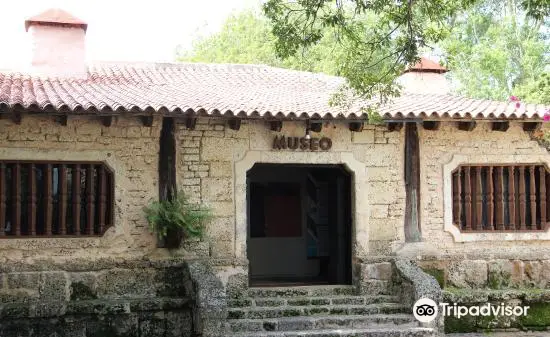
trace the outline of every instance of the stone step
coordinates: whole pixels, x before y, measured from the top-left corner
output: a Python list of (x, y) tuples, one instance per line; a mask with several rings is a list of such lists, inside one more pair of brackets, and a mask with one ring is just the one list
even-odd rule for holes
[(413, 315), (405, 314), (395, 314), (383, 315), (375, 314), (373, 315), (340, 315), (317, 316), (293, 317), (287, 317), (276, 319), (240, 319), (228, 320), (228, 324), (230, 331), (236, 332), (257, 331), (290, 331), (322, 329), (355, 328), (367, 328), (383, 326), (391, 326), (400, 325), (401, 328), (419, 326)]
[(293, 298), (281, 297), (271, 297), (245, 298), (229, 300), (228, 305), (232, 308), (239, 308), (255, 306), (260, 307), (293, 306), (320, 305), (365, 305), (377, 303), (388, 303), (399, 302), (399, 297), (395, 296), (380, 295), (378, 296), (330, 296), (308, 297), (297, 297)]
[(350, 295), (356, 295), (357, 290), (355, 286), (347, 285), (325, 285), (323, 286), (309, 286), (287, 287), (253, 287), (248, 289), (248, 297), (254, 298), (263, 297), (306, 297), (327, 296)]
[(410, 312), (410, 308), (398, 303), (377, 303), (379, 304), (361, 305), (352, 305), (308, 306), (265, 307), (229, 308), (228, 311), (228, 319), (254, 319), (269, 318), (290, 317), (320, 315), (357, 315), (380, 314), (389, 314)]
[(382, 328), (348, 329), (303, 331), (265, 332), (248, 332), (233, 334), (232, 337), (338, 337), (418, 337), (434, 337), (438, 335), (433, 329), (427, 328), (412, 327), (410, 328), (389, 327), (387, 328)]

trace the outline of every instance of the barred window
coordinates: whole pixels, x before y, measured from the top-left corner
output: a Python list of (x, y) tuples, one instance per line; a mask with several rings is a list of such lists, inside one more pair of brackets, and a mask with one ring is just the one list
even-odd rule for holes
[(19, 161), (0, 161), (0, 238), (35, 237), (92, 236), (98, 236), (103, 234), (107, 228), (113, 224), (114, 187), (113, 174), (109, 168), (102, 163), (92, 162), (57, 162)]
[(452, 174), (453, 222), (462, 232), (481, 231), (542, 231), (547, 229), (550, 212), (548, 200), (550, 189), (550, 176), (545, 166), (538, 164), (520, 164), (518, 165), (463, 165), (454, 170)]

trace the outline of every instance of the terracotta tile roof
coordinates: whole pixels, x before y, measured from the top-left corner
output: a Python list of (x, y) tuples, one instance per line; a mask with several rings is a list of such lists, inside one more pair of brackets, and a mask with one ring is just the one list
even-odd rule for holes
[(422, 72), (429, 72), (444, 73), (448, 71), (445, 67), (441, 66), (440, 64), (426, 58), (422, 57), (419, 62), (418, 62), (414, 65), (408, 68), (405, 72), (413, 71)]
[[(350, 108), (330, 106), (328, 101), (344, 82), (343, 78), (256, 65), (99, 63), (89, 67), (88, 78), (84, 80), (72, 79), (45, 79), (17, 73), (0, 72), (0, 110), (9, 108), (30, 110), (34, 112), (108, 114), (127, 111), (136, 114), (160, 113), (238, 116), (248, 117), (307, 118), (362, 118), (366, 117), (360, 108), (369, 102), (354, 103)], [(413, 118), (500, 118), (541, 119), (548, 107), (526, 103), (517, 110), (514, 103), (472, 99), (449, 95), (404, 94), (381, 108), (380, 112), (386, 119)]]
[(53, 25), (58, 25), (71, 26), (81, 28), (85, 30), (87, 29), (87, 23), (75, 17), (71, 14), (61, 9), (57, 9), (49, 9), (37, 15), (33, 16), (29, 18), (25, 21), (25, 27), (27, 31), (32, 24)]

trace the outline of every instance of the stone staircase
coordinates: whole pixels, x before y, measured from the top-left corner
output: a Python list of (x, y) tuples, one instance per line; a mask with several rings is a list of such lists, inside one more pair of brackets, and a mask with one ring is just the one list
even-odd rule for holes
[(311, 286), (309, 287), (271, 288), (250, 288), (244, 296), (236, 299), (229, 300), (227, 327), (230, 336), (237, 337), (330, 337), (334, 336), (357, 337), (419, 337), (438, 336), (432, 329), (420, 327), (408, 308), (399, 303), (399, 298), (388, 295), (357, 295), (354, 286)]

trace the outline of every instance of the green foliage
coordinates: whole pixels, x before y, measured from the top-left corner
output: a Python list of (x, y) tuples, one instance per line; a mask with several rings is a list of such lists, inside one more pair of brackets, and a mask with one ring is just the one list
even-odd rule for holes
[(448, 34), (447, 19), (458, 11), (471, 5), (475, 0), (390, 1), (380, 0), (371, 1), (353, 0), (344, 1), (312, 0), (267, 0), (263, 6), (265, 15), (269, 18), (273, 26), (272, 32), (276, 36), (275, 49), (277, 55), (283, 58), (292, 57), (304, 48), (307, 50), (318, 45), (328, 35), (333, 36), (344, 57), (337, 65), (337, 74), (346, 78), (348, 86), (359, 96), (368, 99), (376, 97), (384, 103), (388, 98), (398, 95), (399, 91), (394, 79), (402, 73), (405, 67), (418, 61), (419, 55), (424, 48), (434, 45)]
[(182, 230), (185, 238), (202, 237), (204, 232), (204, 225), (211, 219), (212, 215), (210, 209), (201, 205), (190, 204), (184, 193), (181, 190), (173, 200), (168, 200), (154, 201), (148, 206), (144, 208), (145, 215), (150, 227), (151, 231), (156, 232), (160, 238), (165, 238), (170, 230)]
[(538, 103), (543, 104), (550, 105), (550, 72), (546, 72), (539, 75), (538, 79), (532, 82), (526, 83), (517, 87), (515, 91), (516, 96), (520, 97), (523, 101), (533, 103)]
[(512, 94), (526, 100), (541, 103), (545, 96), (537, 94), (538, 87), (537, 83), (544, 84), (540, 77), (545, 71), (545, 67), (550, 63), (550, 46), (548, 37), (543, 33), (550, 28), (546, 22), (532, 18), (522, 10), (523, 3), (518, 0), (497, 1), (485, 0), (476, 5), (472, 9), (458, 15), (452, 20), (452, 33), (441, 44), (448, 61), (448, 66), (451, 70), (449, 75), (457, 85), (457, 90), (468, 97), (507, 100)]
[(207, 37), (194, 41), (192, 50), (180, 52), (177, 56), (178, 61), (214, 63), (261, 64), (305, 71), (320, 72), (335, 75), (337, 70), (337, 65), (343, 57), (342, 51), (337, 48), (334, 38), (328, 35), (315, 47), (291, 57), (283, 59), (277, 56), (275, 50), (275, 37), (271, 32), (271, 24), (259, 12), (248, 10), (229, 17), (224, 24), (220, 32)]
[(351, 0), (267, 0), (263, 6), (263, 14), (250, 10), (229, 17), (219, 33), (196, 41), (191, 51), (179, 53), (179, 61), (226, 63), (260, 64), (306, 71), (321, 72), (346, 78), (347, 82), (341, 92), (336, 93), (330, 103), (336, 105), (349, 105), (349, 99), (377, 99), (364, 108), (371, 122), (380, 120), (376, 108), (391, 98), (399, 95), (400, 89), (394, 80), (409, 65), (417, 61), (420, 54), (441, 47), (451, 72), (447, 74), (452, 80), (459, 92), (469, 97), (505, 100), (512, 95), (520, 97), (522, 101), (542, 103), (548, 98), (548, 81), (541, 75), (548, 72), (547, 66), (550, 62), (548, 14), (550, 10), (550, 2), (542, 0), (467, 0), (373, 1)]

